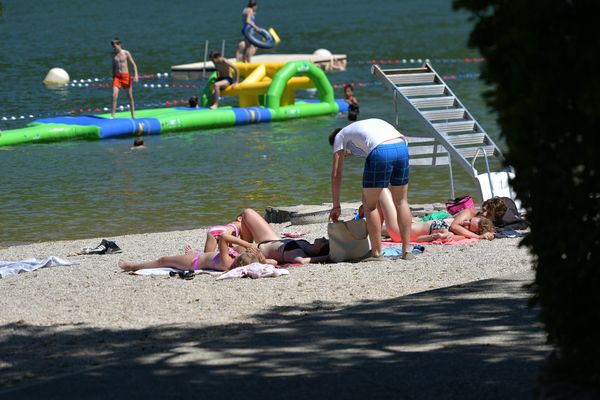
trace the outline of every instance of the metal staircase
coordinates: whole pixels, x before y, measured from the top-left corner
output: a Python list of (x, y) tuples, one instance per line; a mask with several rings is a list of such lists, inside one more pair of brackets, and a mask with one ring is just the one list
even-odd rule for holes
[(415, 117), (423, 123), (426, 129), (426, 134), (418, 137), (407, 134), (410, 145), (409, 149), (412, 165), (449, 165), (452, 196), (455, 198), (452, 167), (452, 161), (458, 162), (477, 183), (483, 200), (484, 192), (481, 186), (482, 178), (475, 167), (478, 157), (483, 156), (492, 196), (500, 194), (494, 192), (493, 175), (498, 173), (491, 172), (488, 157), (493, 157), (503, 165), (504, 158), (500, 149), (449, 88), (429, 63), (425, 63), (421, 68), (382, 69), (377, 65), (373, 65), (371, 71), (393, 94), (396, 126), (398, 126), (398, 106), (401, 105), (412, 112)]

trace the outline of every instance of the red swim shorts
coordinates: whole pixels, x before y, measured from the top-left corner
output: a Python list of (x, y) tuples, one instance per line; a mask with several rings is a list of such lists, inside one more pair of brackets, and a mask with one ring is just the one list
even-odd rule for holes
[(130, 88), (132, 84), (132, 78), (129, 73), (116, 73), (113, 78), (113, 87), (122, 88)]

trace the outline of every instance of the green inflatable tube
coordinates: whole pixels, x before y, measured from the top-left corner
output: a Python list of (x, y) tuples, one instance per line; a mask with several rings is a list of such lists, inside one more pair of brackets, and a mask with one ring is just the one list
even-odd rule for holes
[(335, 104), (333, 88), (325, 74), (321, 69), (314, 64), (308, 61), (293, 61), (288, 63), (276, 73), (267, 93), (265, 107), (269, 108), (276, 111), (280, 106), (281, 97), (286, 87), (288, 81), (295, 76), (306, 76), (313, 82), (319, 94), (321, 103)]
[(27, 127), (13, 130), (10, 131), (10, 135), (0, 133), (0, 146), (10, 146), (24, 143), (39, 142), (54, 142), (66, 139), (100, 139), (100, 131), (98, 127), (94, 126), (85, 126), (61, 124), (43, 124), (33, 123)]

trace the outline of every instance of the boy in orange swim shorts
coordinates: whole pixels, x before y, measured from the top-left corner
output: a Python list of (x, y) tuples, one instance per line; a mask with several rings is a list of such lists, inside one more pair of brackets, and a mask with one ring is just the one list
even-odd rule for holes
[(112, 86), (120, 89), (121, 88), (125, 88), (129, 89), (131, 86), (132, 82), (132, 78), (129, 73), (116, 73), (113, 77), (113, 82)]
[(119, 39), (115, 38), (111, 42), (114, 51), (113, 58), (113, 76), (112, 109), (112, 118), (115, 118), (116, 107), (120, 88), (128, 89), (128, 97), (132, 118), (135, 118), (135, 108), (132, 90), (132, 78), (129, 72), (128, 63), (132, 64), (134, 71), (134, 75), (133, 79), (136, 83), (139, 80), (137, 66), (131, 55), (131, 53), (123, 48)]

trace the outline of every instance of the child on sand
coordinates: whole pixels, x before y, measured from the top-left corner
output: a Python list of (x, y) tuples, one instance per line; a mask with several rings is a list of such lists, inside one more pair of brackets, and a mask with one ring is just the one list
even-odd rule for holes
[(133, 66), (134, 72), (133, 80), (137, 83), (139, 80), (137, 66), (130, 52), (122, 48), (121, 42), (117, 37), (110, 42), (114, 50), (113, 59), (113, 77), (112, 108), (111, 118), (115, 118), (116, 107), (120, 88), (128, 89), (127, 91), (132, 118), (135, 118), (135, 110), (134, 101), (132, 93), (132, 79), (129, 72), (128, 65), (128, 61)]
[[(172, 267), (183, 271), (190, 270), (199, 270), (206, 269), (222, 271), (227, 271), (233, 268), (246, 265), (253, 263), (268, 263), (269, 261), (259, 252), (255, 246), (245, 241), (227, 234), (222, 234), (218, 240), (218, 251), (206, 252), (195, 252), (189, 245), (185, 247), (185, 255), (165, 256), (152, 261), (136, 263), (132, 263), (119, 260), (118, 265), (123, 271), (131, 272), (143, 269), (161, 268)], [(244, 252), (240, 253), (230, 248), (230, 244), (234, 244), (245, 248)]]

